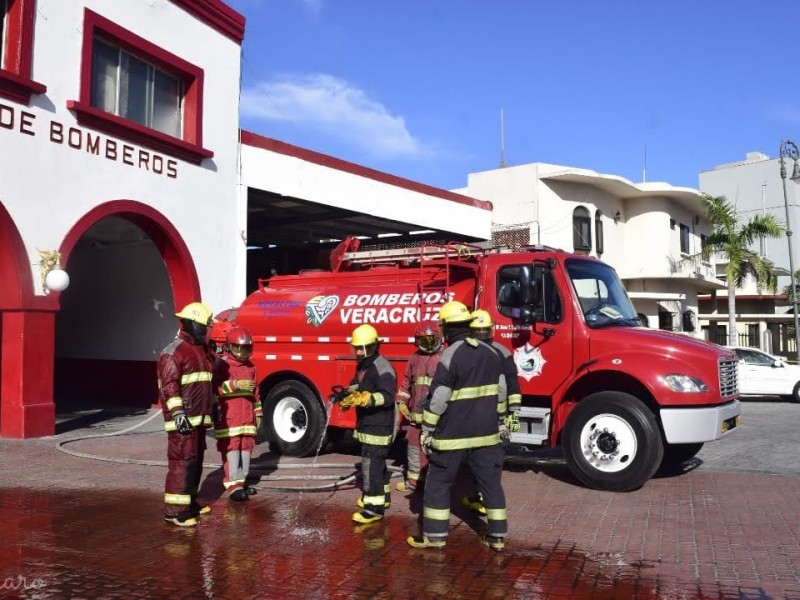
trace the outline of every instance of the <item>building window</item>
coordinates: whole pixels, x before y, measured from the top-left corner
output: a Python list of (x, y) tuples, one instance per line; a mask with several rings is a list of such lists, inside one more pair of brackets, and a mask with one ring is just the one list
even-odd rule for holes
[(604, 241), (602, 217), (602, 212), (598, 209), (595, 214), (595, 249), (598, 256), (602, 255), (604, 251)]
[(684, 254), (690, 254), (690, 245), (689, 243), (690, 235), (689, 226), (680, 223), (680, 252)]
[(35, 10), (35, 0), (0, 0), (0, 50), (0, 96), (24, 104), (29, 104), (31, 95), (44, 93), (47, 87), (31, 80), (33, 44), (33, 30)]
[(573, 212), (573, 240), (574, 250), (586, 253), (590, 252), (592, 247), (591, 232), (591, 218), (588, 210), (583, 207), (577, 207)]
[(675, 329), (675, 313), (659, 308), (658, 316), (659, 318), (659, 329), (663, 330), (672, 331)]
[(75, 112), (80, 123), (163, 153), (197, 164), (213, 156), (213, 152), (202, 147), (203, 93), (203, 70), (155, 45), (86, 8), (84, 16), (81, 80), (79, 100), (68, 101), (67, 106)]
[(100, 38), (95, 38), (93, 47), (92, 68), (91, 105), (112, 114), (120, 116), (175, 137), (181, 137), (182, 131), (181, 123), (183, 92), (183, 84), (179, 79), (138, 58), (132, 54)]

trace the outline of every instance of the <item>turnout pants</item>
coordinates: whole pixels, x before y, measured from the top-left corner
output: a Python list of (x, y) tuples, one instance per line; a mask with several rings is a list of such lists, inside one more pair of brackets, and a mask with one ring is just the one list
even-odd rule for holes
[(168, 460), (168, 470), (165, 483), (165, 500), (166, 516), (170, 517), (183, 516), (190, 516), (195, 512), (197, 505), (196, 499), (202, 474), (204, 452), (206, 447), (205, 435), (206, 427), (195, 427), (187, 434), (182, 434), (176, 431), (167, 433), (168, 446), (167, 450)]
[(227, 438), (217, 439), (217, 448), (222, 455), (224, 477), (223, 484), (226, 490), (230, 493), (245, 486), (246, 480), (249, 473), (250, 457), (255, 445), (255, 438), (251, 436), (235, 436)]
[(389, 474), (385, 464), (389, 453), (389, 447), (362, 443), (361, 450), (362, 461), (361, 465), (363, 485), (363, 512), (379, 515), (385, 515), (385, 504), (390, 502)]
[(450, 492), (461, 464), (466, 461), (482, 495), (487, 512), (489, 535), (505, 538), (508, 528), (505, 497), (501, 482), (504, 452), (498, 445), (465, 450), (443, 451), (434, 450), (429, 458), (429, 465), (423, 501), (423, 534), (430, 538), (446, 538), (449, 528), (450, 506)]
[(412, 485), (417, 486), (423, 477), (423, 471), (427, 468), (428, 462), (427, 456), (421, 451), (420, 442), (421, 427), (418, 425), (409, 425), (406, 432), (407, 448), (407, 467), (406, 480)]

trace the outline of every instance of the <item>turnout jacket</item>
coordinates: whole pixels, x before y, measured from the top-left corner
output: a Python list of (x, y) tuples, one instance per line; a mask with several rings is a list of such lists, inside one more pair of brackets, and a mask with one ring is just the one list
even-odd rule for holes
[(229, 354), (216, 359), (212, 373), (212, 384), (215, 395), (214, 402), (219, 405), (220, 420), (215, 426), (215, 438), (220, 439), (241, 436), (256, 436), (256, 417), (260, 417), (262, 411), (259, 396), (259, 390), (256, 386), (253, 393), (237, 389), (236, 382), (242, 380), (257, 382), (255, 366), (249, 360), (242, 362)]
[(432, 448), (441, 451), (470, 449), (500, 444), (499, 426), (505, 416), (507, 408), (507, 387), (502, 360), (496, 350), (489, 344), (464, 335), (452, 343), (443, 353), (436, 370), (423, 414), (422, 429), (432, 434)]
[(176, 413), (183, 411), (194, 427), (211, 426), (212, 387), (211, 383), (212, 375), (205, 348), (201, 345), (195, 344), (186, 332), (180, 331), (175, 339), (162, 351), (157, 363), (159, 398), (165, 422), (165, 429), (169, 432), (177, 431), (173, 418)]
[(517, 367), (512, 355), (506, 347), (496, 341), (492, 341), (492, 346), (501, 358), (503, 362), (503, 370), (506, 380), (507, 390), (508, 394), (507, 401), (507, 408), (508, 412), (518, 412), (521, 408), (521, 401), (522, 399), (518, 376)]
[(357, 365), (355, 376), (351, 382), (350, 388), (360, 391), (370, 392), (369, 404), (365, 407), (356, 407), (357, 415), (357, 422), (354, 438), (363, 444), (369, 444), (388, 447), (392, 441), (394, 431), (395, 415), (394, 397), (397, 386), (396, 373), (388, 360), (379, 354), (366, 358)]
[(432, 354), (425, 354), (417, 350), (409, 359), (403, 379), (397, 394), (397, 402), (406, 403), (411, 414), (411, 424), (419, 426), (422, 421), (423, 404), (427, 396), (435, 371), (442, 353), (440, 350)]

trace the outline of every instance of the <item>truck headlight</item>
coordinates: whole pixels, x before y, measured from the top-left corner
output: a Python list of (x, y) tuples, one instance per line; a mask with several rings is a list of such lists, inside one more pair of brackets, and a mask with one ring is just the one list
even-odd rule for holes
[(674, 392), (689, 393), (705, 392), (708, 391), (708, 386), (700, 379), (686, 375), (676, 374), (671, 374), (664, 377), (664, 380), (667, 386)]

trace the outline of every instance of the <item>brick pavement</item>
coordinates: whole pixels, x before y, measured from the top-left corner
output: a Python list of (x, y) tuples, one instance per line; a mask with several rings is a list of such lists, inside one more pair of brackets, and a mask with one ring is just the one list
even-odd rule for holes
[[(121, 428), (142, 418), (138, 415), (38, 440), (0, 440), (0, 505), (4, 522), (0, 559), (0, 598), (199, 598), (619, 598), (719, 598), (800, 599), (800, 477), (702, 470), (658, 477), (627, 495), (593, 491), (578, 486), (557, 457), (511, 460), (504, 475), (512, 531), (506, 553), (496, 554), (475, 542), (482, 521), (456, 504), (468, 481), (455, 491), (451, 534), (445, 551), (419, 551), (408, 548), (404, 538), (415, 531), (420, 499), (395, 492), (386, 521), (359, 529), (348, 520), (359, 492), (352, 486), (335, 492), (309, 493), (262, 492), (247, 503), (235, 504), (222, 497), (219, 469), (205, 469), (202, 496), (215, 504), (212, 514), (194, 531), (179, 530), (161, 522), (164, 467), (103, 462), (70, 456), (55, 449), (55, 442), (71, 437)], [(163, 460), (165, 438), (160, 432), (79, 441), (67, 448), (122, 459)], [(259, 445), (258, 474), (319, 474), (309, 469), (269, 471), (275, 459)], [(347, 474), (358, 457), (343, 453), (323, 455), (319, 462), (341, 462)], [(212, 443), (207, 462), (219, 462)], [(260, 488), (279, 484), (261, 481)]]

